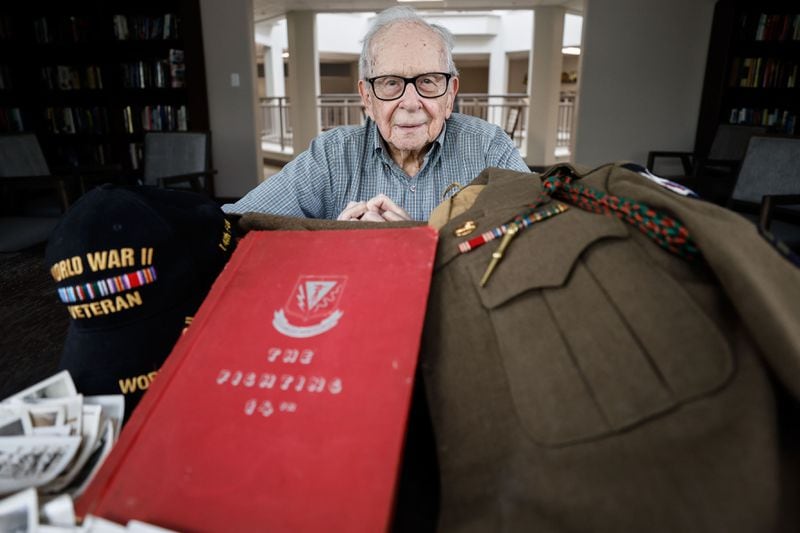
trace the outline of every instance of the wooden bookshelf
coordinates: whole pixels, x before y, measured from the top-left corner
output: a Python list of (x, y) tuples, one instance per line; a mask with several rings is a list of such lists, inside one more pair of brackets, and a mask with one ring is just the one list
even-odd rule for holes
[(49, 163), (55, 167), (117, 164), (132, 171), (140, 166), (142, 140), (145, 131), (207, 130), (209, 126), (199, 0), (72, 0), (68, 2), (51, 0), (29, 0), (24, 2), (4, 2), (0, 9), (0, 132), (27, 131), (36, 132)]
[(768, 132), (780, 135), (800, 136), (800, 18), (800, 3), (794, 0), (719, 0), (716, 5), (708, 55), (695, 150), (699, 155), (708, 153), (718, 124), (760, 125), (768, 128)]

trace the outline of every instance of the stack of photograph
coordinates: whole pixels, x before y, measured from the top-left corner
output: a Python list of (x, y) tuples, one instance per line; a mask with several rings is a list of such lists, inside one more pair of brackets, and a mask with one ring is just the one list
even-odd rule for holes
[[(77, 530), (73, 500), (82, 493), (117, 440), (124, 416), (124, 395), (84, 396), (78, 392), (68, 371), (62, 371), (28, 388), (0, 401), (0, 499), (0, 531), (127, 531), (131, 529), (94, 517), (88, 518)], [(163, 531), (145, 524), (133, 525), (140, 531)]]

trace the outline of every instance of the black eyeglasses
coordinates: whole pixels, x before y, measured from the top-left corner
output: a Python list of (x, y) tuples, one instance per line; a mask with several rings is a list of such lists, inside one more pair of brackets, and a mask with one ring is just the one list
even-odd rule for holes
[(392, 75), (386, 75), (369, 78), (366, 79), (372, 86), (373, 92), (378, 99), (384, 101), (390, 101), (398, 99), (403, 95), (407, 84), (412, 83), (420, 96), (424, 98), (436, 98), (444, 95), (447, 90), (451, 74), (439, 72), (431, 72), (408, 78)]

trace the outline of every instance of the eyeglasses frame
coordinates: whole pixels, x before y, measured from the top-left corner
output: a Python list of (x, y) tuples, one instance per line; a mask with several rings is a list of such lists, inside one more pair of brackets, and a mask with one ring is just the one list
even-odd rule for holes
[[(401, 98), (405, 93), (407, 85), (411, 83), (419, 96), (423, 98), (430, 99), (439, 98), (445, 94), (449, 87), (449, 82), (454, 76), (453, 74), (442, 72), (426, 72), (413, 77), (404, 77), (397, 75), (389, 74), (366, 78), (366, 80), (371, 86), (373, 94), (378, 100), (385, 101), (393, 101)], [(418, 78), (433, 74), (443, 75), (446, 81), (444, 91), (440, 94), (436, 96), (426, 96), (420, 93), (419, 89), (415, 83)], [(404, 85), (397, 97), (387, 99), (379, 97), (375, 91), (374, 82), (376, 79), (385, 77), (392, 77), (404, 80)]]

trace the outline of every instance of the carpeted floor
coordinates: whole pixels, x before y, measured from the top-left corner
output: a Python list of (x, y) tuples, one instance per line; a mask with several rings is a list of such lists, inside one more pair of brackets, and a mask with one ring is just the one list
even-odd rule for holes
[(0, 400), (56, 372), (58, 360), (69, 323), (69, 316), (64, 306), (59, 302), (53, 281), (43, 262), (44, 244), (18, 252), (0, 254)]

